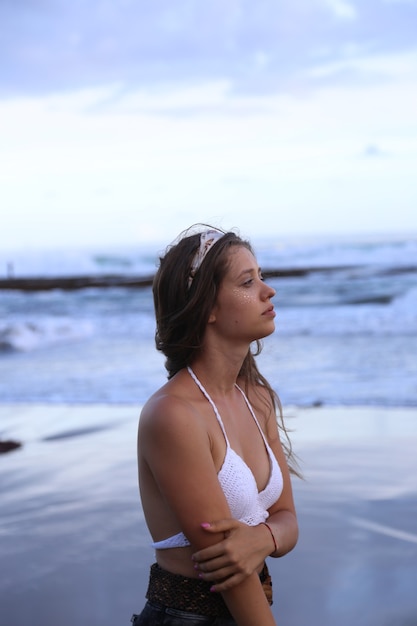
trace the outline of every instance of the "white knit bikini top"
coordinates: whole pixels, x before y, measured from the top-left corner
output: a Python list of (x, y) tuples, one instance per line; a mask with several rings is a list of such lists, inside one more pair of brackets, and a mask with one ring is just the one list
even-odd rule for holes
[[(277, 501), (281, 494), (283, 486), (282, 474), (278, 463), (266, 439), (253, 410), (243, 390), (236, 383), (236, 388), (240, 391), (261, 434), (270, 460), (270, 474), (268, 482), (265, 488), (259, 493), (254, 475), (242, 458), (231, 448), (222, 420), (215, 404), (190, 367), (187, 367), (189, 373), (211, 405), (221, 428), (226, 442), (226, 454), (221, 468), (218, 473), (218, 478), (227, 501), (233, 518), (249, 525), (254, 526), (266, 520), (269, 516), (268, 509)], [(191, 544), (182, 532), (181, 532), (166, 539), (151, 544), (154, 549), (164, 549), (189, 546)]]

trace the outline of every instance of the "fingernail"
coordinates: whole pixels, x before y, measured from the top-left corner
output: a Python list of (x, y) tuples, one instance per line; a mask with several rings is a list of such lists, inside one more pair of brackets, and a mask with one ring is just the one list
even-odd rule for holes
[(216, 590), (215, 586), (213, 586), (210, 588), (210, 592), (216, 592)]
[(210, 527), (210, 523), (201, 523), (201, 527), (204, 528), (208, 528)]

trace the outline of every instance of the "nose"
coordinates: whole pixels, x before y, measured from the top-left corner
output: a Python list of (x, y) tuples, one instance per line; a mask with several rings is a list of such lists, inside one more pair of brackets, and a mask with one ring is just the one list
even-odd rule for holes
[(272, 287), (266, 283), (263, 283), (264, 289), (263, 293), (263, 297), (265, 300), (273, 298), (276, 294), (276, 290)]

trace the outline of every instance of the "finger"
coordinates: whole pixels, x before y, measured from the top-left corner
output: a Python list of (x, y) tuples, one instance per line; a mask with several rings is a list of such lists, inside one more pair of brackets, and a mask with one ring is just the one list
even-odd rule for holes
[(242, 574), (229, 566), (225, 566), (211, 571), (203, 570), (205, 571), (199, 570), (198, 577), (202, 580), (210, 582), (214, 582), (216, 584), (222, 582), (232, 576), (240, 575)]
[(236, 574), (222, 581), (223, 582), (216, 583), (209, 589), (213, 592), (223, 592), (228, 590), (242, 582), (246, 577), (241, 574)]
[(203, 563), (207, 561), (221, 557), (224, 552), (224, 547), (220, 544), (215, 544), (197, 552), (192, 555), (192, 560), (198, 563)]
[[(215, 573), (227, 567), (236, 567), (232, 564), (228, 558), (223, 556), (218, 558), (197, 562), (194, 565), (195, 570), (201, 573)], [(221, 576), (217, 575), (217, 578), (221, 578)], [(228, 575), (233, 572), (228, 572), (227, 576)]]
[(239, 527), (240, 523), (239, 521), (231, 518), (220, 520), (214, 522), (208, 523), (202, 523), (201, 526), (203, 529), (209, 532), (214, 532), (214, 533), (231, 531)]

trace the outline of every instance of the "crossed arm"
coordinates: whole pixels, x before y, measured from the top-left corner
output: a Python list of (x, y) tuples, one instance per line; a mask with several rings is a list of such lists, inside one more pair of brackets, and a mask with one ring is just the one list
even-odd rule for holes
[(223, 519), (219, 518), (215, 521), (203, 522), (202, 527), (207, 534), (224, 533), (224, 539), (215, 544), (194, 553), (192, 558), (201, 578), (208, 581), (213, 581), (215, 589), (219, 592), (223, 592), (242, 582), (246, 577), (259, 570), (267, 556), (280, 557), (292, 550), (296, 544), (298, 537), (298, 528), (288, 468), (283, 450), (279, 438), (277, 427), (275, 423), (270, 425), (269, 442), (278, 461), (283, 475), (284, 484), (282, 493), (278, 501), (271, 507), (267, 521), (268, 526), (261, 524), (254, 526), (249, 526), (231, 518)]
[[(224, 558), (219, 552), (224, 550), (224, 531), (214, 525), (206, 529), (200, 524), (206, 520), (230, 520), (230, 510), (218, 480), (214, 466), (206, 427), (192, 407), (177, 398), (162, 396), (145, 406), (140, 422), (140, 430), (138, 442), (140, 462), (148, 468), (156, 487), (183, 531), (198, 554), (207, 560), (206, 550), (215, 550), (215, 555), (209, 553), (210, 573), (216, 580), (225, 567)], [(257, 530), (257, 540), (251, 542), (252, 547), (249, 554), (246, 549), (243, 558), (235, 558), (235, 562), (243, 563), (244, 575), (236, 571), (236, 565), (230, 564), (226, 566), (230, 580), (223, 588), (215, 587), (221, 593), (238, 626), (275, 626), (275, 621), (266, 599), (256, 570), (262, 554), (270, 553), (271, 549), (266, 548), (267, 539), (265, 526)], [(147, 485), (141, 485), (142, 498), (148, 523), (155, 526), (156, 515), (152, 511), (153, 496)], [(240, 552), (243, 538), (239, 523), (239, 527), (228, 533), (236, 554)]]

